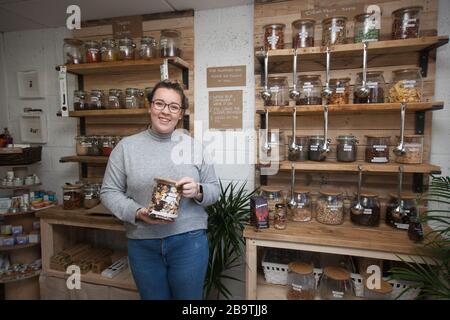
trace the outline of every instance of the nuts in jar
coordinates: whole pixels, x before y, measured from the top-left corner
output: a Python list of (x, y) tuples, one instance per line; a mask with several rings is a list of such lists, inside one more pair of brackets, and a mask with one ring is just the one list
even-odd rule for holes
[(347, 18), (342, 16), (340, 17), (333, 17), (323, 20), (322, 25), (322, 45), (327, 46), (346, 43), (346, 24)]
[[(421, 164), (423, 160), (423, 135), (404, 135), (404, 143), (405, 153), (399, 156), (397, 155), (395, 160), (397, 163), (414, 164)], [(399, 142), (401, 137), (397, 137)]]
[(393, 11), (392, 16), (393, 16), (392, 33), (392, 39), (402, 39), (415, 38), (419, 37), (420, 18), (420, 14), (424, 7), (418, 6), (413, 7), (409, 7), (403, 8)]
[(316, 220), (321, 223), (333, 225), (342, 224), (344, 220), (343, 203), (340, 192), (328, 191), (320, 191), (320, 195), (317, 200), (316, 207)]
[(366, 136), (367, 140), (366, 148), (365, 153), (365, 161), (371, 163), (389, 163), (389, 152), (390, 136)]
[(389, 98), (390, 102), (421, 102), (422, 98), (423, 86), (422, 78), (420, 68), (409, 68), (407, 69), (402, 69), (393, 71), (393, 78), (390, 90), (389, 91)]
[(63, 187), (63, 209), (66, 210), (71, 210), (75, 209), (82, 208), (83, 199), (82, 188), (82, 184), (74, 184), (66, 183)]
[(332, 90), (332, 94), (329, 100), (329, 104), (348, 104), (349, 102), (350, 90), (350, 78), (342, 78), (338, 79), (331, 79), (330, 82), (330, 86)]
[(275, 24), (271, 24), (263, 26), (264, 32), (264, 44), (265, 50), (284, 49), (284, 31), (285, 25), (276, 23)]
[(293, 48), (299, 48), (314, 47), (314, 30), (315, 20), (309, 19), (300, 19), (292, 22), (292, 38)]
[(155, 178), (155, 184), (152, 195), (152, 199), (150, 203), (148, 208), (149, 212), (149, 217), (155, 219), (159, 219), (172, 222), (178, 217), (178, 210), (181, 198), (181, 189), (176, 187), (176, 181), (168, 179), (159, 178)]

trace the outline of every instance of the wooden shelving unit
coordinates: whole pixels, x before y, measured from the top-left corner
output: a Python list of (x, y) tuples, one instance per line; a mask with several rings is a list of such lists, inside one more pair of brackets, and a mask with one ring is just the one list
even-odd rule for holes
[(148, 111), (149, 110), (140, 108), (138, 109), (116, 109), (94, 110), (72, 111), (69, 112), (69, 116), (72, 117), (95, 117), (118, 116), (139, 116), (148, 115)]
[(67, 157), (62, 157), (60, 160), (61, 163), (70, 162), (88, 163), (95, 164), (105, 164), (109, 161), (108, 160), (109, 157), (103, 156), (65, 156)]
[(36, 271), (27, 273), (17, 278), (13, 278), (6, 276), (0, 277), (0, 284), (12, 283), (16, 282), (33, 278), (40, 275), (41, 271), (42, 270), (38, 270)]
[(37, 186), (41, 186), (42, 184), (40, 183), (38, 184), (29, 185), (13, 186), (0, 186), (0, 189), (11, 190), (18, 190), (29, 189)]
[(17, 250), (34, 247), (39, 246), (40, 246), (40, 243), (30, 243), (21, 245), (7, 246), (0, 246), (0, 252), (3, 251), (12, 251)]
[(30, 210), (30, 211), (14, 213), (11, 213), (7, 212), (9, 213), (0, 214), (0, 217), (9, 217), (20, 216), (29, 214), (33, 214), (36, 212), (32, 210)]

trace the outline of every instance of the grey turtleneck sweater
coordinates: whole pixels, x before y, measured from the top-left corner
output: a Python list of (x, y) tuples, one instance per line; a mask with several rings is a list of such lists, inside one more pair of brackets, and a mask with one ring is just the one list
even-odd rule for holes
[[(176, 132), (172, 134), (159, 134), (150, 129), (122, 139), (110, 155), (103, 181), (101, 192), (101, 200), (104, 206), (125, 223), (128, 238), (137, 239), (157, 239), (194, 230), (207, 228), (207, 214), (203, 208), (216, 202), (219, 195), (219, 184), (213, 166), (207, 163), (201, 150), (201, 146), (188, 135)], [(203, 198), (201, 202), (191, 198), (182, 198), (178, 213), (178, 217), (174, 223), (151, 225), (135, 219), (137, 209), (149, 206), (154, 185), (154, 178), (159, 177), (177, 180), (187, 176), (202, 184), (203, 192)], [(191, 159), (180, 164), (179, 155), (189, 156), (192, 154), (197, 159)]]

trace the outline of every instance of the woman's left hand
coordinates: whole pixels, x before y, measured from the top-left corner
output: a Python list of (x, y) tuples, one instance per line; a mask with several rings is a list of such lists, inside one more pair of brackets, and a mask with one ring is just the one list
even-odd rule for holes
[(189, 177), (184, 177), (177, 181), (176, 185), (177, 187), (182, 186), (182, 193), (183, 197), (190, 198), (196, 198), (199, 194), (199, 185), (193, 178)]

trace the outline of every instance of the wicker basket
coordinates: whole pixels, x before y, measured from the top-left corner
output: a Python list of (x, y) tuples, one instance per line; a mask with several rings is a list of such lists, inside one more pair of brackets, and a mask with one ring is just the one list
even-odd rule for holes
[(21, 153), (0, 153), (0, 166), (19, 165), (24, 165), (31, 164), (36, 162), (41, 161), (42, 146), (33, 146), (35, 147), (23, 148)]

